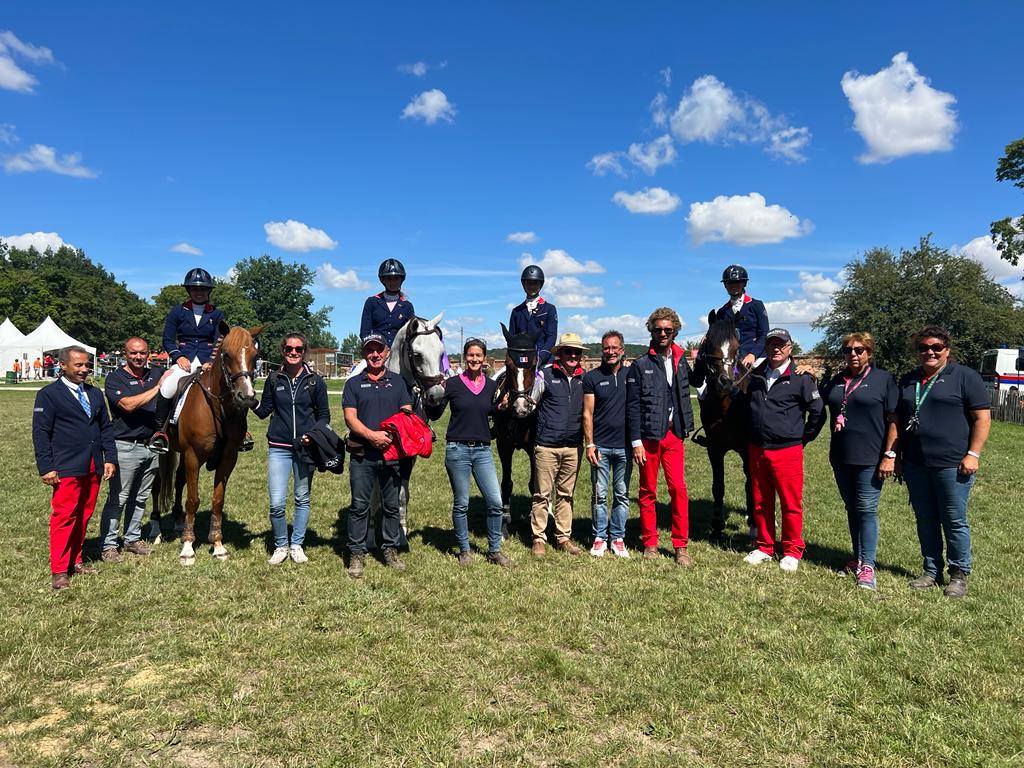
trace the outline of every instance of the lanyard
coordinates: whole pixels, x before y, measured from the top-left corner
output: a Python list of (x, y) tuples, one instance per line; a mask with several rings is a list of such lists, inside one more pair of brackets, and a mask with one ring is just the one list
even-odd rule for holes
[(943, 366), (929, 381), (922, 394), (921, 389), (921, 381), (915, 382), (915, 417), (920, 411), (921, 407), (935, 382), (939, 379), (947, 366)]
[(859, 388), (871, 371), (871, 366), (869, 365), (858, 379), (854, 383), (854, 379), (847, 379), (844, 386), (844, 394), (840, 409), (841, 413), (845, 414), (847, 403), (851, 395)]

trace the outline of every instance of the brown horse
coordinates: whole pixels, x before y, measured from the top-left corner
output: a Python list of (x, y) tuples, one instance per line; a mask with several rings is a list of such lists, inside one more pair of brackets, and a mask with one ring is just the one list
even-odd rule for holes
[[(184, 565), (194, 565), (194, 522), (199, 503), (198, 483), (200, 469), (204, 464), (215, 472), (211, 522), (208, 540), (213, 546), (212, 554), (219, 559), (227, 559), (228, 553), (222, 542), (222, 518), (226, 485), (236, 463), (240, 443), (245, 434), (247, 412), (257, 401), (253, 384), (258, 350), (254, 338), (265, 326), (248, 330), (240, 327), (230, 327), (222, 321), (220, 330), (222, 337), (215, 348), (211, 367), (198, 375), (194, 383), (187, 391), (170, 443), (171, 451), (160, 458), (160, 509), (168, 509), (174, 487), (180, 504), (182, 486), (188, 484), (180, 561)], [(176, 482), (172, 483), (178, 453), (182, 454), (183, 473), (178, 470)]]

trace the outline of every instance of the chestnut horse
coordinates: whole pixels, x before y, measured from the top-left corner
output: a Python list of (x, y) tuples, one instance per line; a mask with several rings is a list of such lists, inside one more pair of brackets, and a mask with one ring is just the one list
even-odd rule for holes
[[(265, 326), (248, 330), (240, 327), (230, 327), (222, 321), (219, 330), (222, 336), (214, 350), (211, 367), (198, 375), (186, 394), (174, 432), (170, 436), (170, 452), (161, 456), (159, 474), (160, 492), (159, 507), (167, 510), (174, 488), (180, 504), (182, 486), (188, 484), (180, 560), (182, 565), (194, 565), (194, 522), (199, 503), (198, 483), (200, 469), (204, 464), (215, 472), (209, 540), (214, 557), (224, 560), (229, 555), (222, 542), (222, 519), (226, 485), (236, 463), (239, 446), (246, 430), (246, 415), (257, 400), (254, 388), (255, 366), (258, 350), (254, 338)], [(177, 482), (172, 483), (178, 453), (182, 454), (184, 473), (177, 471)]]

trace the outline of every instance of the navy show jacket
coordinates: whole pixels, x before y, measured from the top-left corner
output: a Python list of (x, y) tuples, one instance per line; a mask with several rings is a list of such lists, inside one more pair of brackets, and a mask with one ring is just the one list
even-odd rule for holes
[(733, 320), (739, 339), (739, 358), (751, 353), (757, 358), (764, 357), (765, 338), (769, 328), (769, 323), (765, 307), (763, 303), (744, 294), (742, 306), (738, 314), (734, 314), (730, 300), (716, 314), (717, 319), (726, 318)]
[(192, 301), (173, 307), (166, 318), (163, 339), (163, 348), (168, 354), (172, 363), (182, 356), (191, 361), (197, 357), (202, 363), (211, 362), (214, 346), (220, 337), (219, 326), (225, 318), (223, 312), (210, 304), (206, 304), (198, 326), (195, 320)]
[(413, 305), (404, 294), (400, 294), (393, 310), (389, 310), (385, 298), (385, 293), (381, 292), (366, 299), (361, 317), (360, 334), (361, 339), (372, 333), (378, 333), (385, 337), (388, 347), (392, 347), (397, 331), (410, 320), (415, 317), (415, 311)]
[(558, 336), (558, 325), (557, 310), (555, 306), (540, 297), (535, 311), (531, 314), (528, 309), (525, 301), (514, 308), (511, 312), (508, 328), (511, 335), (525, 334), (530, 335), (537, 335), (536, 348), (538, 355), (538, 364), (542, 365), (552, 359), (550, 352), (557, 342)]
[(74, 392), (70, 392), (62, 377), (38, 391), (35, 400), (32, 425), (32, 433), (36, 463), (40, 476), (56, 470), (60, 477), (79, 477), (89, 474), (91, 461), (95, 474), (102, 474), (104, 463), (117, 464), (118, 460), (113, 428), (102, 392), (97, 388), (86, 383), (85, 390), (91, 409), (91, 416), (87, 416)]

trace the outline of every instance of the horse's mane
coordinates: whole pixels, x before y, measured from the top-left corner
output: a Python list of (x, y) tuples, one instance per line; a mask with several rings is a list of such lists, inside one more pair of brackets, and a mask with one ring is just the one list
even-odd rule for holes
[(734, 341), (738, 341), (738, 336), (733, 321), (727, 318), (723, 318), (712, 323), (705, 335), (704, 347), (710, 349), (720, 349), (723, 344), (730, 343)]

